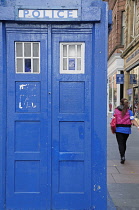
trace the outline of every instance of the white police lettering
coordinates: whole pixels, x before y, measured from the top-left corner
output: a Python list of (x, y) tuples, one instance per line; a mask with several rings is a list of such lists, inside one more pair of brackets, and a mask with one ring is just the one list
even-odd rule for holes
[(56, 19), (60, 19), (62, 18), (67, 19), (78, 18), (78, 15), (77, 10), (32, 10), (19, 9), (18, 16), (19, 18), (26, 19), (53, 19), (51, 18)]

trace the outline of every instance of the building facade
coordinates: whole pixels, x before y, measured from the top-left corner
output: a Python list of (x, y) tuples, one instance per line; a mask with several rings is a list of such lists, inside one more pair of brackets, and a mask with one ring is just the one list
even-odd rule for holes
[(108, 88), (107, 86), (108, 94), (107, 100), (108, 108), (108, 112), (113, 112), (114, 108), (120, 103), (120, 98), (124, 97), (123, 96), (123, 84), (117, 84), (116, 82), (116, 78), (117, 74), (120, 76), (122, 76), (124, 69), (124, 60), (125, 59), (121, 58), (121, 55), (124, 50), (124, 45), (125, 37), (124, 39), (125, 34), (124, 29), (125, 31), (125, 6), (126, 0), (108, 0), (109, 8), (112, 12), (112, 20), (113, 24), (112, 25), (112, 29), (109, 34), (108, 56)]
[(129, 101), (133, 111), (136, 117), (138, 117), (139, 105), (139, 57), (139, 1), (137, 0), (128, 0), (126, 1), (125, 18), (125, 34), (124, 36), (125, 48), (121, 56), (124, 60), (124, 97), (128, 98)]

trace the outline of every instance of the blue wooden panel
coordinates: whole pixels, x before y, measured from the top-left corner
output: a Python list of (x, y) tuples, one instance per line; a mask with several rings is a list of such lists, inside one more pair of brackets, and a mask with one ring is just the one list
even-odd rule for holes
[(15, 187), (14, 192), (19, 193), (23, 192), (22, 193), (26, 192), (26, 193), (40, 192), (40, 161), (15, 161)]
[[(107, 103), (107, 48), (108, 26), (108, 19), (107, 4), (104, 2), (98, 1), (93, 4), (102, 7), (102, 19), (101, 23), (96, 23), (93, 32), (93, 54), (97, 56), (93, 58), (93, 66), (95, 70), (95, 75), (96, 76), (92, 75), (92, 117), (92, 146), (93, 150), (92, 155), (93, 165), (92, 170), (92, 174), (94, 174), (92, 181), (92, 186), (94, 186), (94, 189), (92, 193), (92, 202), (95, 208), (102, 209), (107, 209), (107, 186), (106, 181), (107, 177), (106, 176), (107, 166), (106, 162), (107, 154), (106, 152), (107, 142), (106, 143), (107, 137), (107, 109), (106, 107)], [(103, 40), (102, 37), (102, 32), (103, 34)]]
[(82, 12), (82, 20), (87, 21), (100, 21), (101, 19), (101, 8), (96, 6), (97, 7), (92, 6), (94, 7), (88, 7), (88, 1), (83, 1), (82, 4), (82, 9), (83, 7)]
[[(55, 6), (56, 9), (57, 7), (58, 6), (65, 5), (65, 4), (64, 0), (62, 0), (55, 2), (55, 0), (51, 0), (51, 2), (48, 0), (40, 0), (40, 5), (49, 5), (50, 8), (53, 8)], [(24, 0), (19, 1), (21, 0), (16, 0), (16, 4), (19, 5), (28, 5), (28, 1), (29, 0), (22, 1)], [(75, 0), (73, 3), (72, 1), (72, 5), (76, 5), (81, 4), (81, 0)], [(34, 5), (32, 1), (29, 2), (31, 4), (29, 5), (35, 6), (33, 5), (38, 6), (38, 1), (36, 0), (34, 0)], [(71, 4), (71, 0), (67, 0), (66, 3), (69, 7)]]
[[(48, 118), (48, 81), (47, 74), (48, 76), (47, 61), (47, 25), (43, 32), (36, 33), (37, 31), (37, 26), (29, 26), (32, 28), (26, 31), (22, 28), (19, 33), (18, 28), (14, 29), (14, 30), (7, 24), (7, 75), (7, 143), (6, 147), (7, 149), (6, 186), (6, 209), (43, 210), (49, 209), (50, 203), (50, 192), (49, 187), (51, 182), (48, 176), (48, 170), (50, 170), (50, 164), (48, 150), (51, 140), (50, 135), (51, 137), (51, 131), (48, 135), (48, 122), (52, 120)], [(15, 44), (16, 40), (25, 42), (40, 42), (41, 65), (40, 74), (16, 74), (15, 71), (15, 58), (14, 60)], [(34, 35), (34, 29), (36, 34)]]
[(84, 91), (85, 85), (84, 87), (84, 82), (78, 82), (80, 81), (75, 82), (71, 82), (67, 81), (68, 82), (60, 82), (60, 112), (65, 113), (80, 113), (84, 112), (84, 108), (85, 100)]
[(66, 151), (67, 152), (83, 152), (84, 148), (84, 131), (85, 133), (84, 126), (84, 122), (60, 122), (60, 152)]
[(58, 157), (60, 161), (62, 160), (65, 161), (63, 160), (74, 161), (84, 161), (84, 152), (60, 152), (59, 155), (59, 157)]
[(39, 112), (40, 110), (40, 83), (38, 82), (16, 82), (16, 112)]
[(84, 162), (82, 161), (60, 161), (59, 166), (59, 185), (58, 190), (59, 188), (59, 193), (84, 193), (84, 183), (85, 185), (84, 178)]
[[(26, 20), (25, 16), (28, 12), (29, 9), (34, 11), (32, 16), (32, 11), (29, 15), (29, 18), (27, 18), (27, 21), (35, 21), (33, 20), (42, 21), (92, 21), (100, 21), (101, 19), (101, 8), (93, 4), (91, 0), (86, 1), (76, 0), (74, 2), (71, 0), (67, 0), (66, 2), (63, 0), (58, 1), (52, 0), (53, 1), (45, 0), (40, 0), (39, 5), (37, 0), (31, 1), (26, 0), (24, 1), (17, 0), (10, 1), (12, 0), (8, 0), (0, 6), (1, 13), (0, 14), (0, 19), (3, 20)], [(46, 8), (50, 10), (57, 10), (61, 11), (56, 14), (56, 18), (53, 12), (52, 13), (48, 19), (48, 15), (42, 12), (42, 10), (46, 10)], [(23, 17), (20, 19), (18, 15), (18, 9), (24, 9), (25, 11)], [(74, 18), (71, 18), (73, 13), (69, 10), (73, 10), (73, 9), (77, 11), (77, 16), (76, 14)], [(65, 15), (65, 11), (63, 14), (63, 10), (67, 10), (67, 15)], [(36, 10), (41, 10), (39, 11)]]
[[(52, 108), (53, 112), (52, 119), (52, 149), (53, 147), (52, 156), (52, 209), (74, 209), (78, 210), (89, 209), (91, 205), (91, 137), (91, 131), (90, 127), (91, 119), (91, 99), (90, 101), (91, 93), (91, 71), (90, 71), (92, 63), (91, 57), (92, 55), (92, 48), (90, 44), (92, 37), (90, 30), (87, 32), (83, 25), (82, 29), (77, 28), (72, 30), (70, 27), (70, 31), (68, 34), (69, 28), (62, 30), (57, 26), (55, 24), (52, 36), (53, 49), (52, 50), (53, 59), (52, 61), (53, 65), (52, 67), (53, 71), (52, 86)], [(85, 42), (85, 74), (60, 74), (59, 65), (59, 57), (55, 55), (59, 53), (60, 42)]]
[(5, 151), (6, 133), (6, 95), (5, 93), (6, 89), (6, 76), (5, 78), (6, 72), (6, 63), (5, 65), (6, 59), (6, 47), (5, 28), (5, 24), (1, 22), (0, 23), (0, 61), (0, 209), (2, 210), (4, 209), (5, 195), (5, 164), (6, 162), (5, 157), (6, 151)]
[[(40, 151), (40, 122), (26, 122), (18, 121), (16, 122), (15, 123), (15, 151), (18, 152), (33, 151), (35, 152)], [(23, 131), (25, 132), (22, 132)]]

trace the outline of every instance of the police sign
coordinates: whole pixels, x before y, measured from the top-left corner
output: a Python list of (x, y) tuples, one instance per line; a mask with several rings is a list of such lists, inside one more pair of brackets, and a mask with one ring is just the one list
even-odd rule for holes
[(45, 9), (47, 10), (41, 9), (37, 10), (29, 9), (19, 9), (18, 12), (18, 18), (25, 19), (47, 19), (45, 20), (54, 19), (74, 19), (78, 18), (78, 10), (49, 10)]

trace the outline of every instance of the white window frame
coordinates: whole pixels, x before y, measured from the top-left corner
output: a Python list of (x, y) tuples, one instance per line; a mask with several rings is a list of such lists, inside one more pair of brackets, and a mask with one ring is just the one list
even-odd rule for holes
[[(60, 74), (84, 74), (85, 72), (85, 43), (83, 42), (60, 42)], [(63, 70), (63, 58), (66, 58), (63, 55), (63, 46), (66, 45), (67, 45), (67, 62), (69, 58), (75, 58), (75, 70), (69, 70), (68, 67), (68, 61), (67, 64), (67, 70)], [(68, 52), (69, 45), (73, 45), (75, 46), (75, 50), (76, 54), (75, 57), (69, 57)], [(81, 47), (81, 57), (77, 57), (77, 45), (80, 45)], [(81, 70), (77, 70), (77, 58), (80, 58), (81, 60)]]
[[(17, 42), (19, 41), (15, 42), (15, 70), (16, 74), (39, 74), (40, 72), (40, 42), (19, 42), (21, 41)], [(25, 57), (24, 54), (24, 44), (26, 43), (30, 43), (31, 45), (31, 56), (29, 57)], [(25, 72), (25, 59), (31, 59), (31, 72)], [(39, 55), (38, 57), (34, 57), (33, 54), (33, 46), (34, 43), (37, 44), (35, 43), (39, 44)], [(17, 57), (16, 54), (16, 44), (18, 44), (18, 43), (22, 44), (22, 56)], [(23, 61), (23, 65), (22, 69), (23, 67), (23, 72), (17, 72), (17, 59), (22, 59)], [(33, 59), (38, 59), (39, 61), (39, 71), (37, 72), (33, 72)]]

